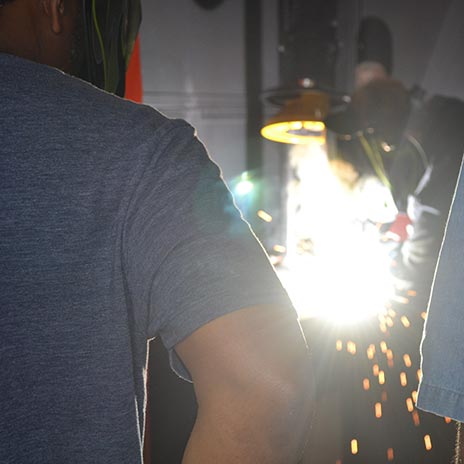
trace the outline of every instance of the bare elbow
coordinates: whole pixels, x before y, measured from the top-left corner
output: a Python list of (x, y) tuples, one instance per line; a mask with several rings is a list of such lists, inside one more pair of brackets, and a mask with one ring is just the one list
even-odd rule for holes
[(299, 326), (291, 316), (278, 309), (255, 307), (227, 316), (198, 332), (198, 337), (206, 332), (213, 340), (206, 350), (195, 350), (196, 335), (178, 348), (192, 373), (199, 408), (196, 422), (183, 463), (213, 462), (246, 464), (250, 463), (283, 464), (297, 463), (301, 456), (308, 432), (313, 390), (313, 378), (308, 351)]
[[(293, 366), (292, 372), (287, 372), (287, 377), (282, 379), (277, 383), (266, 388), (273, 390), (268, 395), (269, 416), (262, 421), (269, 423), (268, 434), (269, 432), (270, 453), (273, 457), (273, 462), (278, 463), (282, 462), (291, 463), (299, 460), (306, 444), (313, 407), (313, 396), (314, 392), (313, 377), (310, 369), (309, 360), (306, 358), (299, 363)], [(265, 396), (263, 392), (264, 386), (260, 395)]]
[(216, 456), (216, 462), (237, 463), (296, 464), (301, 458), (308, 434), (312, 403), (312, 381), (308, 363), (300, 365), (294, 363), (291, 369), (271, 366), (265, 373), (261, 369), (258, 377), (252, 374), (241, 378), (239, 383), (229, 383), (226, 387), (208, 395), (205, 401), (199, 401), (198, 428), (203, 424), (214, 423), (214, 427), (209, 427), (209, 434), (214, 429), (217, 442), (221, 444), (221, 455)]
[(256, 453), (255, 462), (276, 463), (288, 464), (297, 463), (301, 457), (307, 440), (311, 415), (313, 409), (314, 379), (307, 350), (298, 348), (290, 351), (291, 355), (277, 356), (271, 361), (263, 362), (260, 369), (256, 369), (253, 373), (244, 369), (240, 387), (235, 392), (237, 401), (235, 410), (239, 416), (235, 422), (238, 441), (243, 442), (250, 441)]

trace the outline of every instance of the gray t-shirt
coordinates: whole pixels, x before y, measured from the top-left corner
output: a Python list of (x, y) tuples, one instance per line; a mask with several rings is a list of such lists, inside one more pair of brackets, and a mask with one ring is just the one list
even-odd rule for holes
[(168, 119), (151, 108), (121, 100), (57, 70), (5, 54), (0, 54), (0, 460), (1, 464), (12, 463), (140, 463), (144, 416), (144, 377), (148, 339), (160, 335), (171, 354), (174, 367), (182, 374), (187, 375), (172, 348), (201, 325), (226, 313), (258, 303), (276, 303), (291, 307), (261, 247), (236, 209), (218, 170), (187, 122)]

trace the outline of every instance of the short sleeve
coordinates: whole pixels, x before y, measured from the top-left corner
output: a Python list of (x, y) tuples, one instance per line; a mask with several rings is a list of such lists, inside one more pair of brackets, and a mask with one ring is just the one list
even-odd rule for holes
[(263, 249), (236, 207), (231, 194), (224, 182), (219, 169), (212, 161), (191, 127), (186, 124), (171, 131), (164, 139), (162, 151), (146, 169), (134, 195), (126, 224), (125, 253), (128, 283), (134, 303), (138, 328), (146, 331), (148, 339), (159, 334), (171, 355), (174, 369), (184, 377), (189, 377), (173, 351), (174, 346), (207, 322), (230, 312), (258, 304), (277, 304), (294, 310)]

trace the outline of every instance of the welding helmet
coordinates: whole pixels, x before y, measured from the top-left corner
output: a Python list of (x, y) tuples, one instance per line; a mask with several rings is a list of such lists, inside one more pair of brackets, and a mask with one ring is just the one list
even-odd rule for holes
[(109, 92), (124, 96), (125, 88), (125, 75), (137, 36), (141, 20), (141, 7), (140, 0), (82, 0), (82, 10), (84, 26), (84, 62), (79, 77)]

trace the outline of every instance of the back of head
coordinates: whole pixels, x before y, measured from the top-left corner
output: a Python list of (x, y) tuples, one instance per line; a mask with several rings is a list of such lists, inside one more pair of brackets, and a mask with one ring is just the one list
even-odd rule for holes
[(57, 68), (81, 78), (109, 92), (123, 96), (125, 89), (125, 75), (136, 39), (141, 19), (141, 4), (140, 0), (11, 0), (0, 0), (0, 51)]
[(351, 106), (353, 116), (357, 119), (357, 123), (360, 129), (372, 128), (379, 138), (383, 139), (389, 144), (395, 145), (399, 143), (406, 126), (410, 112), (410, 100), (408, 92), (400, 82), (394, 79), (388, 78), (375, 79), (357, 89), (352, 97)]

